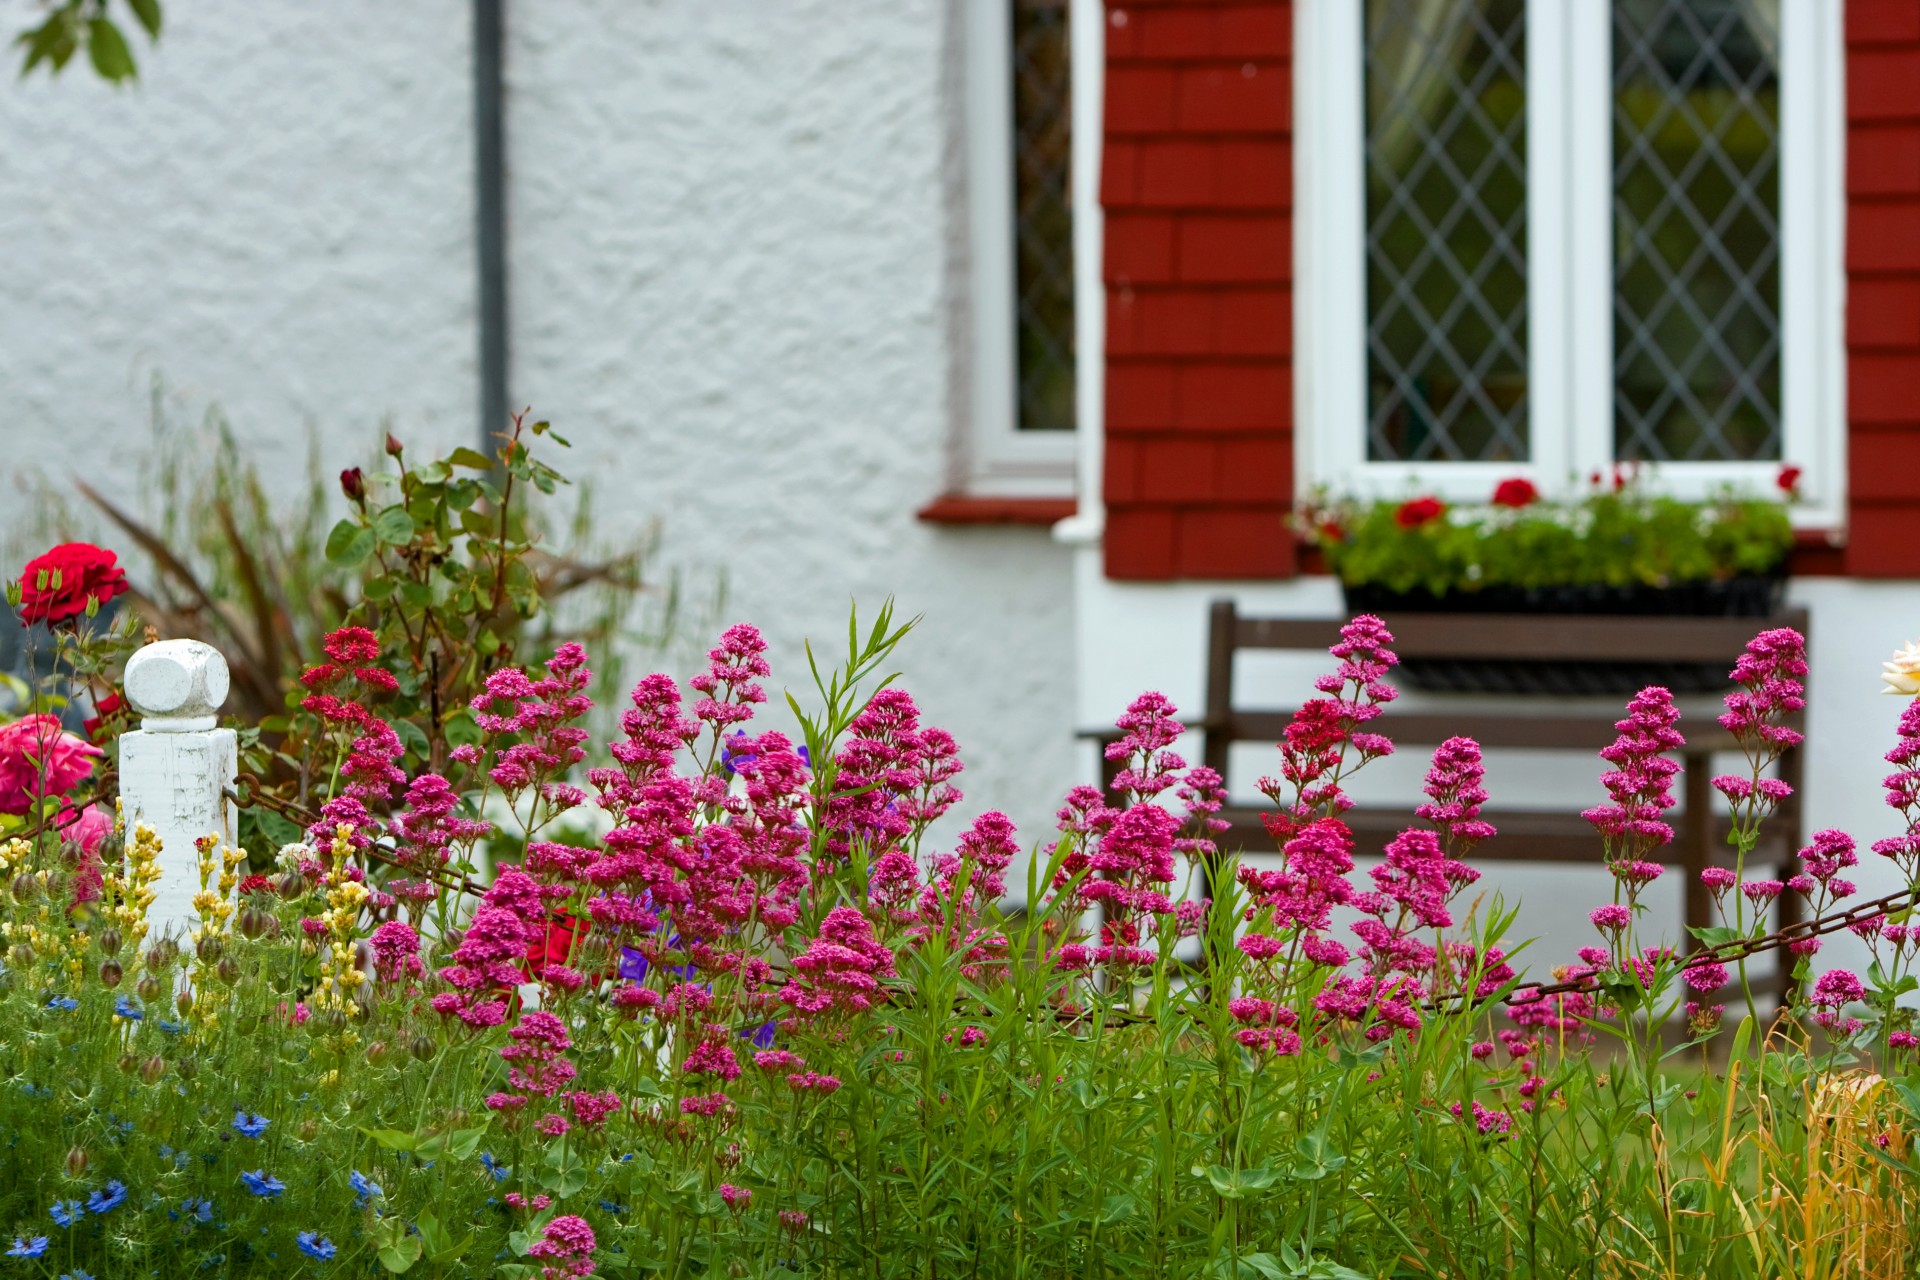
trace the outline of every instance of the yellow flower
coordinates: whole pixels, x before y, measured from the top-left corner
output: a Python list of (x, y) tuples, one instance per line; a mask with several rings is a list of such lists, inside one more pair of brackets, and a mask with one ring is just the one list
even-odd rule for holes
[(1912, 697), (1920, 694), (1920, 642), (1913, 642), (1896, 651), (1892, 658), (1883, 665), (1882, 679), (1886, 686), (1882, 691), (1888, 694)]

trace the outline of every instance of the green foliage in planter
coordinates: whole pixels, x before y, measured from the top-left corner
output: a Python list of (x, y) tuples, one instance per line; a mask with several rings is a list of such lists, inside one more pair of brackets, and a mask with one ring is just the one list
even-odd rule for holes
[(1529, 589), (1558, 586), (1665, 587), (1777, 572), (1793, 542), (1786, 509), (1781, 503), (1725, 491), (1703, 502), (1658, 495), (1631, 484), (1617, 491), (1598, 491), (1570, 501), (1536, 500), (1523, 505), (1446, 506), (1435, 499), (1333, 503), (1311, 512), (1311, 533), (1342, 583), (1437, 594), (1469, 593), (1493, 587)]

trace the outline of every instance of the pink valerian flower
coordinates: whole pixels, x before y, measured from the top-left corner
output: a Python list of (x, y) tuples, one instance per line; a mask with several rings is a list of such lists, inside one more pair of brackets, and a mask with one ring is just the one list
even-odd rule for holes
[(1140, 803), (1123, 810), (1097, 839), (1087, 857), (1088, 874), (1075, 883), (1075, 898), (1082, 905), (1102, 909), (1101, 938), (1092, 955), (1096, 963), (1122, 969), (1150, 966), (1157, 954), (1141, 943), (1162, 919), (1173, 918), (1174, 905), (1167, 891), (1176, 879), (1175, 845), (1181, 823), (1172, 813), (1151, 803)]
[(719, 1195), (726, 1208), (736, 1213), (748, 1208), (753, 1194), (750, 1189), (738, 1187), (729, 1183), (722, 1183), (718, 1189)]
[(1376, 1041), (1387, 1039), (1397, 1030), (1418, 1032), (1421, 1021), (1416, 1005), (1421, 996), (1418, 984), (1406, 975), (1383, 978), (1358, 975), (1342, 975), (1331, 980), (1312, 1000), (1315, 1010), (1331, 1019), (1363, 1026), (1366, 1039)]
[(1112, 785), (1130, 804), (1149, 798), (1175, 785), (1179, 773), (1186, 768), (1186, 761), (1170, 748), (1185, 728), (1177, 718), (1177, 707), (1162, 694), (1150, 690), (1137, 696), (1115, 723), (1123, 736), (1105, 747), (1106, 759), (1123, 764)]
[(1349, 770), (1345, 764), (1349, 747), (1358, 756), (1354, 769), (1392, 752), (1392, 743), (1382, 735), (1364, 729), (1398, 693), (1384, 678), (1398, 660), (1389, 647), (1394, 639), (1377, 617), (1361, 614), (1342, 628), (1342, 639), (1329, 650), (1341, 662), (1335, 672), (1316, 679), (1316, 689), (1329, 696), (1307, 700), (1295, 714), (1280, 745), (1282, 763), (1280, 779), (1261, 778), (1258, 788), (1282, 810), (1262, 817), (1272, 836), (1283, 845), (1317, 817), (1334, 816), (1352, 806), (1341, 785)]
[(619, 1111), (621, 1103), (617, 1094), (610, 1090), (602, 1092), (572, 1091), (565, 1094), (565, 1099), (576, 1123), (584, 1130), (596, 1132), (603, 1128), (608, 1118)]
[(538, 884), (516, 867), (505, 867), (499, 872), (454, 951), (451, 964), (441, 969), (439, 975), (453, 990), (434, 997), (432, 1006), (444, 1015), (459, 1016), (469, 1027), (499, 1026), (506, 1007), (499, 993), (513, 988), (527, 979), (522, 967), (529, 945), (544, 939), (546, 920)]
[(749, 624), (739, 623), (727, 628), (716, 647), (708, 652), (709, 668), (689, 681), (693, 688), (704, 695), (694, 708), (696, 718), (711, 728), (715, 736), (716, 750), (721, 736), (726, 729), (751, 719), (753, 706), (766, 701), (765, 689), (754, 681), (770, 675), (770, 668), (764, 657), (767, 646), (758, 629)]
[(1210, 863), (1219, 853), (1214, 837), (1228, 829), (1231, 823), (1216, 816), (1226, 803), (1227, 791), (1224, 780), (1215, 769), (1203, 765), (1190, 768), (1175, 795), (1185, 804), (1184, 830), (1191, 833), (1176, 841), (1175, 849), (1191, 861)]
[(557, 1016), (544, 1010), (525, 1011), (509, 1033), (511, 1043), (500, 1050), (500, 1056), (510, 1064), (509, 1081), (517, 1089), (544, 1097), (553, 1097), (578, 1071), (563, 1053), (572, 1046), (565, 1025)]
[(1608, 904), (1597, 908), (1589, 913), (1589, 919), (1593, 925), (1604, 933), (1617, 935), (1626, 929), (1632, 922), (1632, 909), (1622, 904)]
[(467, 849), (493, 830), (491, 822), (455, 816), (460, 797), (442, 775), (424, 772), (409, 783), (405, 798), (407, 808), (394, 817), (391, 827), (395, 860), (408, 877), (401, 882), (389, 881), (389, 886), (415, 915), (437, 895), (430, 878), (449, 862), (454, 848)]
[(560, 1137), (571, 1131), (571, 1122), (565, 1117), (557, 1113), (545, 1113), (536, 1124), (536, 1130), (545, 1137)]
[(819, 934), (792, 963), (793, 974), (779, 996), (805, 1019), (866, 1011), (887, 998), (880, 979), (894, 975), (894, 953), (874, 939), (870, 922), (857, 909), (842, 905), (831, 910), (822, 922)]
[(611, 814), (616, 824), (623, 822), (626, 807), (637, 802), (646, 787), (656, 776), (671, 772), (678, 752), (690, 746), (699, 734), (699, 723), (682, 715), (679, 688), (670, 676), (655, 672), (641, 679), (629, 695), (633, 705), (622, 713), (620, 723), (624, 738), (611, 743), (608, 750), (618, 764), (588, 770), (588, 780), (600, 793), (599, 804)]
[(1238, 879), (1257, 905), (1270, 909), (1275, 927), (1284, 929), (1299, 928), (1322, 932), (1329, 928), (1331, 908), (1349, 902), (1354, 894), (1346, 876), (1353, 868), (1352, 852), (1354, 843), (1350, 829), (1336, 817), (1322, 817), (1298, 829), (1282, 848), (1283, 864), (1278, 870), (1266, 871), (1245, 863), (1237, 870)]
[(957, 742), (946, 730), (930, 726), (920, 730), (915, 736), (908, 764), (916, 775), (915, 785), (899, 802), (914, 830), (920, 831), (943, 815), (963, 798), (963, 793), (951, 781), (964, 771)]
[(1449, 857), (1463, 858), (1473, 845), (1496, 834), (1494, 826), (1479, 819), (1481, 807), (1489, 797), (1483, 785), (1484, 767), (1480, 746), (1473, 738), (1459, 736), (1447, 739), (1435, 751), (1422, 788), (1429, 799), (1415, 808), (1415, 815), (1433, 824)]
[(1780, 722), (1788, 715), (1805, 709), (1803, 679), (1809, 671), (1804, 638), (1792, 628), (1778, 628), (1759, 633), (1748, 645), (1729, 676), (1740, 688), (1725, 698), (1726, 710), (1718, 721), (1736, 737), (1753, 767), (1754, 777), (1784, 750), (1801, 742), (1803, 736)]
[(593, 702), (587, 690), (592, 678), (583, 646), (570, 642), (560, 645), (546, 664), (546, 676), (536, 681), (519, 669), (503, 668), (488, 675), (483, 691), (471, 700), (470, 707), (481, 730), (494, 739), (514, 738), (512, 745), (494, 748), (488, 776), (511, 800), (531, 790), (540, 799), (535, 827), (582, 802), (584, 793), (562, 780), (571, 767), (584, 760), (587, 731), (577, 723), (589, 713)]
[(554, 1265), (543, 1266), (543, 1280), (559, 1280), (563, 1277), (575, 1278), (588, 1276), (595, 1271), (595, 1263), (591, 1260), (597, 1244), (593, 1231), (585, 1220), (575, 1215), (559, 1215), (547, 1223), (539, 1240), (527, 1247), (528, 1256), (550, 1260)]
[(102, 750), (65, 731), (56, 717), (39, 713), (23, 716), (0, 728), (0, 814), (25, 815), (39, 798), (65, 794), (92, 773), (93, 761), (103, 755)]
[(420, 938), (416, 931), (405, 923), (396, 920), (384, 922), (375, 929), (367, 941), (373, 954), (375, 971), (379, 980), (391, 983), (420, 978), (423, 974), (423, 966), (419, 956)]
[(1846, 969), (1833, 969), (1823, 974), (1816, 981), (1807, 1001), (1815, 1010), (1814, 1021), (1834, 1035), (1849, 1035), (1860, 1029), (1861, 1021), (1843, 1014), (1847, 1005), (1864, 1001), (1867, 991), (1859, 977)]
[[(1477, 1100), (1471, 1102), (1471, 1114), (1476, 1128), (1480, 1134), (1497, 1137), (1506, 1135), (1511, 1129), (1512, 1119), (1510, 1113), (1487, 1108)], [(1461, 1104), (1457, 1102), (1449, 1104), (1448, 1111), (1457, 1118), (1464, 1119), (1466, 1114)]]
[(1920, 698), (1907, 702), (1900, 716), (1896, 746), (1884, 757), (1896, 769), (1884, 778), (1886, 803), (1900, 813), (1908, 824), (1903, 834), (1878, 840), (1871, 846), (1874, 852), (1893, 861), (1910, 884), (1920, 879)]
[(697, 1115), (710, 1118), (719, 1115), (730, 1107), (732, 1101), (726, 1093), (717, 1091), (711, 1094), (690, 1096), (680, 1099), (680, 1109), (683, 1115)]
[[(1638, 862), (1657, 867), (1646, 856), (1673, 839), (1674, 832), (1663, 816), (1675, 803), (1671, 788), (1680, 766), (1665, 754), (1684, 746), (1684, 737), (1674, 727), (1680, 715), (1668, 690), (1654, 685), (1644, 689), (1628, 703), (1628, 717), (1615, 723), (1620, 737), (1598, 754), (1615, 767), (1600, 777), (1612, 803), (1588, 809), (1582, 815), (1604, 837), (1608, 864), (1616, 869)], [(1635, 900), (1639, 880), (1625, 880), (1628, 902)]]
[(865, 842), (874, 861), (896, 844), (907, 840), (916, 832), (914, 809), (908, 802), (923, 779), (919, 767), (922, 743), (918, 708), (907, 691), (890, 686), (877, 691), (849, 727), (849, 737), (835, 755), (835, 793), (828, 799), (822, 823), (830, 833), (826, 846), (828, 865), (844, 861), (855, 842)]
[(721, 1027), (707, 1027), (706, 1034), (691, 1050), (681, 1065), (682, 1073), (689, 1075), (713, 1075), (724, 1081), (730, 1082), (738, 1077), (742, 1070), (731, 1046), (726, 1040), (727, 1028)]
[(815, 1092), (828, 1096), (842, 1087), (842, 1082), (836, 1076), (809, 1071), (789, 1074), (786, 1078), (789, 1086), (797, 1092)]
[(1840, 871), (1856, 866), (1858, 861), (1853, 838), (1838, 829), (1824, 829), (1814, 833), (1812, 844), (1798, 852), (1806, 871), (1791, 878), (1789, 886), (1811, 899), (1811, 909), (1816, 915), (1854, 892), (1856, 886), (1850, 881), (1839, 877)]
[(1694, 991), (1705, 994), (1721, 989), (1729, 982), (1729, 973), (1724, 964), (1716, 961), (1690, 961), (1681, 969), (1681, 976), (1686, 985)]
[(1012, 821), (996, 810), (978, 817), (960, 837), (955, 853), (937, 856), (928, 883), (919, 889), (913, 909), (902, 913), (897, 902), (917, 878), (917, 866), (897, 847), (884, 856), (873, 870), (873, 897), (896, 918), (914, 921), (910, 934), (919, 943), (938, 932), (956, 940), (965, 935), (968, 946), (977, 952), (968, 958), (976, 966), (994, 958), (1006, 945), (1003, 937), (973, 928), (984, 906), (997, 900), (1005, 894), (1004, 873), (1019, 850)]

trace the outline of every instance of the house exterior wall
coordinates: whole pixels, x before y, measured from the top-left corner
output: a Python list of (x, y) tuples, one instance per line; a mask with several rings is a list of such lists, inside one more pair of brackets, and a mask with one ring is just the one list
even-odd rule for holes
[[(1250, 334), (1251, 300), (1286, 290), (1291, 277), (1293, 183), (1272, 171), (1276, 158), (1292, 169), (1290, 115), (1244, 106), (1230, 120), (1261, 139), (1252, 144), (1194, 120), (1191, 94), (1238, 63), (1287, 75), (1289, 48), (1276, 41), (1291, 4), (1109, 3), (1105, 160), (1100, 200), (1107, 244), (1102, 280), (1107, 316), (1105, 547), (1078, 552), (1079, 721), (1108, 724), (1139, 690), (1155, 687), (1196, 715), (1204, 682), (1206, 611), (1212, 598), (1232, 595), (1246, 613), (1323, 618), (1344, 613), (1338, 582), (1322, 573), (1301, 575), (1281, 522), (1294, 497), (1290, 317)], [(1789, 599), (1810, 609), (1812, 657), (1806, 830), (1837, 825), (1865, 845), (1901, 827), (1878, 788), (1901, 703), (1876, 695), (1878, 663), (1920, 630), (1920, 398), (1920, 115), (1920, 10), (1908, 0), (1850, 0), (1846, 7), (1849, 415), (1849, 511), (1843, 551), (1814, 536), (1796, 554)], [(1586, 935), (1585, 910), (1606, 895), (1605, 869), (1499, 866), (1481, 885), (1522, 904), (1518, 937), (1565, 939)], [(1489, 753), (1489, 786), (1496, 803), (1561, 809), (1589, 806), (1600, 794), (1596, 759)], [(1297, 706), (1325, 665), (1309, 656), (1252, 655), (1238, 671), (1245, 706)], [(1415, 753), (1369, 770), (1355, 789), (1364, 800), (1413, 804), (1423, 768)], [(1272, 379), (1259, 395), (1221, 383), (1188, 397), (1182, 379), (1224, 361)], [(1254, 802), (1253, 779), (1274, 769), (1272, 749), (1238, 750), (1230, 779), (1236, 797)], [(1267, 221), (1263, 242), (1242, 241), (1222, 220), (1250, 201)], [(1859, 876), (1863, 897), (1899, 888), (1891, 869), (1869, 855)], [(1649, 902), (1679, 931), (1678, 876), (1668, 875)], [(1536, 949), (1541, 966), (1567, 961), (1570, 944)], [(1183, 233), (1219, 228), (1198, 259)], [(1857, 961), (1851, 938), (1829, 941), (1829, 949)], [(1711, 698), (1688, 713), (1696, 721), (1719, 710)]]
[[(593, 488), (604, 534), (636, 538), (652, 518), (662, 521), (661, 564), (679, 568), (696, 594), (726, 575), (727, 613), (765, 628), (779, 686), (807, 695), (806, 636), (832, 657), (852, 599), (868, 614), (888, 596), (924, 622), (898, 655), (904, 683), (964, 748), (964, 814), (999, 806), (1034, 837), (1074, 777), (1070, 556), (1039, 528), (946, 528), (915, 521), (913, 512), (947, 487), (951, 440), (963, 413), (965, 248), (957, 11), (938, 0), (549, 1), (507, 5), (506, 101), (512, 398), (551, 419), (575, 446), (555, 463)], [(10, 399), (0, 470), (89, 476), (110, 493), (138, 492), (150, 375), (160, 375), (187, 417), (217, 402), (282, 487), (305, 480), (304, 451), (285, 447), (311, 423), (333, 468), (362, 459), (386, 423), (415, 449), (469, 442), (477, 418), (469, 7), (458, 0), (310, 7), (202, 0), (170, 7), (164, 40), (141, 55), (143, 81), (116, 95), (82, 70), (0, 86), (0, 235), (10, 259), (0, 290), (0, 383)]]

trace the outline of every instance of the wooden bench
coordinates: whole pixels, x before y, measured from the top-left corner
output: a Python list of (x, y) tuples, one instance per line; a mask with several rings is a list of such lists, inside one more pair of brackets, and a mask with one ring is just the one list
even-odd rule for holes
[[(1787, 626), (1807, 634), (1807, 610), (1794, 608), (1769, 618), (1522, 615), (1407, 613), (1383, 617), (1401, 658), (1508, 662), (1649, 661), (1722, 663), (1729, 672), (1750, 639), (1764, 628)], [(1453, 735), (1472, 737), (1484, 747), (1595, 753), (1614, 740), (1627, 697), (1608, 709), (1565, 710), (1519, 695), (1490, 700), (1449, 693), (1445, 708), (1413, 710), (1397, 700), (1368, 728), (1388, 735), (1400, 751), (1430, 749)], [(1234, 743), (1277, 743), (1292, 718), (1293, 709), (1248, 709), (1237, 704), (1234, 656), (1245, 651), (1320, 651), (1337, 642), (1343, 620), (1244, 617), (1229, 598), (1211, 606), (1204, 714), (1193, 727), (1205, 733), (1201, 761), (1232, 783), (1228, 757)], [(1681, 807), (1672, 817), (1677, 837), (1660, 855), (1685, 872), (1685, 923), (1692, 927), (1713, 924), (1712, 900), (1698, 873), (1710, 864), (1731, 864), (1727, 817), (1715, 812), (1710, 754), (1739, 750), (1732, 736), (1713, 719), (1687, 715), (1679, 725), (1687, 740), (1679, 783)], [(1498, 836), (1475, 847), (1473, 861), (1599, 864), (1602, 840), (1578, 813), (1488, 807), (1480, 816), (1497, 826)], [(1794, 748), (1780, 760), (1780, 775), (1795, 793), (1764, 825), (1752, 867), (1776, 866), (1783, 881), (1796, 870), (1795, 856), (1801, 845), (1803, 752)], [(1354, 808), (1343, 816), (1357, 836), (1357, 854), (1378, 855), (1396, 832), (1416, 823), (1412, 799), (1401, 806)], [(1262, 807), (1231, 804), (1218, 815), (1230, 823), (1218, 840), (1222, 852), (1274, 852), (1272, 840), (1261, 822)], [(1781, 924), (1798, 918), (1798, 896), (1788, 892), (1780, 898)], [(1596, 781), (1590, 805), (1605, 800)], [(1108, 761), (1105, 778), (1110, 784), (1118, 766)]]

